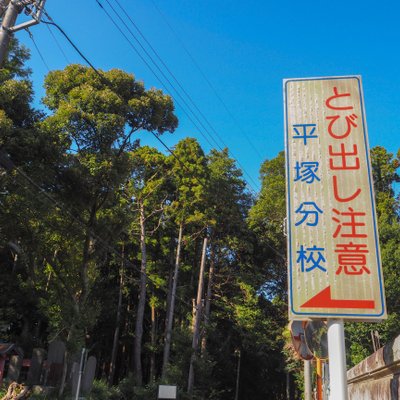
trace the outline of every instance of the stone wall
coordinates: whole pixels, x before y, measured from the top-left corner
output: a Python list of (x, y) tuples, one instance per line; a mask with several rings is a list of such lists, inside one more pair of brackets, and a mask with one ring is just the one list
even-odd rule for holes
[(347, 372), (349, 397), (349, 400), (400, 400), (400, 335), (398, 337), (355, 366)]

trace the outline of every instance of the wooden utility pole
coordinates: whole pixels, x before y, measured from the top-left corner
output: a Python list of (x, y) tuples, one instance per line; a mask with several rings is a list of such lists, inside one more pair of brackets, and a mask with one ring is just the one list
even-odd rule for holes
[(190, 363), (188, 381), (188, 393), (191, 394), (193, 390), (194, 382), (194, 364), (196, 360), (196, 355), (198, 348), (199, 344), (200, 332), (200, 323), (202, 315), (202, 298), (204, 286), (204, 273), (206, 261), (207, 237), (203, 240), (203, 245), (201, 261), (199, 276), (198, 289), (197, 293), (195, 319), (193, 326), (192, 353)]
[(205, 300), (204, 319), (204, 324), (202, 334), (201, 349), (201, 353), (203, 357), (206, 350), (207, 342), (207, 329), (209, 325), (210, 321), (211, 301), (212, 297), (213, 283), (215, 267), (215, 246), (211, 243), (210, 256), (210, 264), (208, 276), (208, 280), (206, 296)]

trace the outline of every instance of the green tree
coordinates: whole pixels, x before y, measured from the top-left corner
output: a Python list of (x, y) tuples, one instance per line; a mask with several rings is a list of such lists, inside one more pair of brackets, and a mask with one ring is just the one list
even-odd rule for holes
[(235, 238), (243, 236), (247, 233), (246, 219), (252, 198), (246, 190), (246, 184), (243, 178), (242, 171), (236, 167), (235, 159), (229, 158), (228, 149), (223, 149), (222, 151), (212, 150), (208, 156), (209, 180), (207, 202), (207, 212), (210, 223), (209, 235), (210, 243), (210, 265), (208, 273), (208, 280), (205, 298), (204, 317), (204, 329), (202, 343), (202, 352), (204, 353), (206, 349), (207, 337), (207, 331), (210, 320), (211, 306), (213, 294), (214, 278), (216, 271), (217, 264), (217, 259), (223, 256), (224, 251), (230, 243), (235, 241)]
[(100, 311), (99, 301), (92, 292), (93, 285), (98, 275), (98, 266), (102, 255), (106, 254), (115, 234), (113, 227), (120, 231), (124, 215), (119, 188), (128, 180), (131, 169), (131, 161), (128, 155), (128, 151), (135, 149), (139, 143), (131, 138), (135, 132), (142, 130), (155, 131), (161, 134), (166, 131), (173, 131), (177, 124), (172, 99), (158, 90), (146, 90), (141, 82), (136, 81), (133, 75), (120, 70), (102, 71), (98, 74), (91, 69), (80, 65), (70, 65), (63, 70), (50, 72), (45, 81), (46, 94), (43, 101), (52, 113), (40, 124), (44, 132), (54, 132), (67, 143), (71, 150), (67, 151), (60, 169), (58, 190), (57, 195), (68, 213), (66, 217), (59, 212), (58, 218), (63, 218), (63, 226), (67, 225), (73, 213), (72, 225), (76, 228), (64, 231), (61, 239), (52, 244), (52, 259), (47, 261), (58, 271), (58, 277), (66, 282), (65, 288), (70, 293), (67, 297), (71, 302), (69, 307), (64, 303), (58, 303), (60, 307), (70, 309), (62, 318), (65, 322), (68, 343), (82, 341), (84, 332), (93, 325), (96, 317)]
[(36, 288), (38, 283), (37, 270), (42, 267), (42, 261), (37, 254), (36, 239), (43, 232), (42, 217), (48, 214), (49, 210), (42, 197), (37, 195), (37, 189), (53, 190), (56, 180), (56, 174), (50, 166), (61, 159), (63, 149), (55, 134), (46, 135), (38, 127), (42, 114), (33, 109), (30, 103), (33, 97), (32, 84), (29, 78), (30, 70), (24, 66), (30, 55), (27, 49), (19, 45), (17, 39), (12, 39), (8, 59), (0, 72), (0, 146), (3, 163), (7, 160), (1, 171), (0, 182), (0, 232), (2, 264), (8, 267), (2, 268), (0, 282), (1, 304), (15, 304), (14, 311), (3, 313), (2, 324), (8, 331), (9, 339), (24, 344), (28, 352), (35, 343), (40, 344), (41, 331), (45, 328), (46, 322), (40, 311)]
[(166, 180), (166, 157), (155, 149), (147, 147), (142, 147), (131, 153), (132, 161), (132, 173), (126, 189), (126, 192), (132, 200), (133, 205), (136, 209), (136, 214), (138, 217), (137, 225), (139, 226), (140, 236), (140, 267), (139, 290), (136, 317), (134, 336), (134, 374), (137, 385), (141, 386), (143, 381), (142, 362), (142, 341), (144, 328), (143, 326), (146, 301), (147, 287), (147, 271), (148, 257), (147, 246), (149, 237), (159, 228), (164, 217), (164, 212), (169, 195), (165, 190)]
[(174, 155), (170, 156), (169, 160), (175, 188), (175, 194), (170, 209), (171, 214), (178, 228), (178, 237), (177, 241), (175, 263), (171, 282), (172, 282), (167, 301), (167, 309), (165, 339), (163, 357), (162, 378), (166, 377), (170, 356), (172, 333), (177, 287), (181, 258), (181, 251), (184, 229), (187, 225), (203, 225), (199, 228), (204, 230), (207, 226), (204, 213), (207, 175), (206, 160), (204, 153), (197, 141), (191, 138), (187, 138), (180, 141), (174, 149)]
[(347, 325), (346, 330), (348, 343), (350, 350), (348, 361), (350, 366), (355, 365), (373, 352), (373, 346), (371, 338), (371, 330), (378, 330), (382, 346), (399, 334), (400, 318), (400, 293), (398, 285), (398, 266), (400, 262), (400, 234), (399, 201), (394, 190), (394, 184), (400, 181), (398, 173), (400, 158), (400, 152), (395, 156), (380, 145), (371, 149), (371, 160), (374, 183), (376, 207), (380, 240), (381, 257), (385, 286), (385, 291), (388, 316), (387, 320), (378, 325), (356, 323)]
[(286, 298), (287, 279), (286, 260), (286, 239), (285, 235), (286, 207), (285, 163), (284, 152), (280, 152), (274, 159), (265, 161), (260, 169), (262, 184), (260, 194), (255, 204), (250, 210), (248, 220), (250, 228), (257, 236), (258, 240), (258, 253), (269, 263), (265, 266), (268, 271), (268, 278), (265, 287), (269, 294), (274, 296), (277, 294), (284, 299)]

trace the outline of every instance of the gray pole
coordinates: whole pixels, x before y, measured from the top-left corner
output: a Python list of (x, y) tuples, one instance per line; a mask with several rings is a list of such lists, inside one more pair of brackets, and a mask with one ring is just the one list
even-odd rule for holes
[(348, 398), (347, 376), (346, 365), (346, 352), (344, 334), (344, 323), (343, 319), (328, 319), (328, 344), (329, 362), (330, 384), (330, 400), (347, 400)]
[(77, 400), (79, 399), (81, 383), (82, 379), (84, 364), (84, 362), (86, 350), (85, 348), (82, 348), (81, 359), (80, 358), (79, 370), (78, 381), (75, 396), (75, 400)]
[(9, 4), (10, 0), (0, 0), (0, 17), (2, 17), (4, 13), (7, 8), (8, 4)]
[(0, 67), (2, 66), (6, 57), (8, 50), (9, 43), (12, 36), (12, 32), (10, 30), (15, 24), (18, 15), (21, 10), (14, 2), (15, 1), (10, 1), (10, 2), (4, 16), (0, 29)]
[(312, 400), (312, 367), (311, 360), (304, 360), (304, 399), (307, 400)]
[(241, 360), (241, 349), (237, 350), (238, 360), (237, 367), (235, 392), (235, 400), (238, 400), (239, 398), (239, 392), (240, 378)]

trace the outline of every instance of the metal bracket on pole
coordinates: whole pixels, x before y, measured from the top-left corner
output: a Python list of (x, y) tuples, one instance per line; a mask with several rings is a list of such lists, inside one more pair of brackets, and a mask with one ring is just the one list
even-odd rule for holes
[[(28, 14), (31, 15), (33, 19), (9, 28), (10, 33), (11, 32), (16, 32), (20, 30), (28, 28), (39, 23), (41, 19), (43, 13), (46, 0), (39, 0), (39, 1), (36, 5), (35, 3), (36, 12), (32, 12)], [(24, 2), (21, 3), (24, 4)]]

